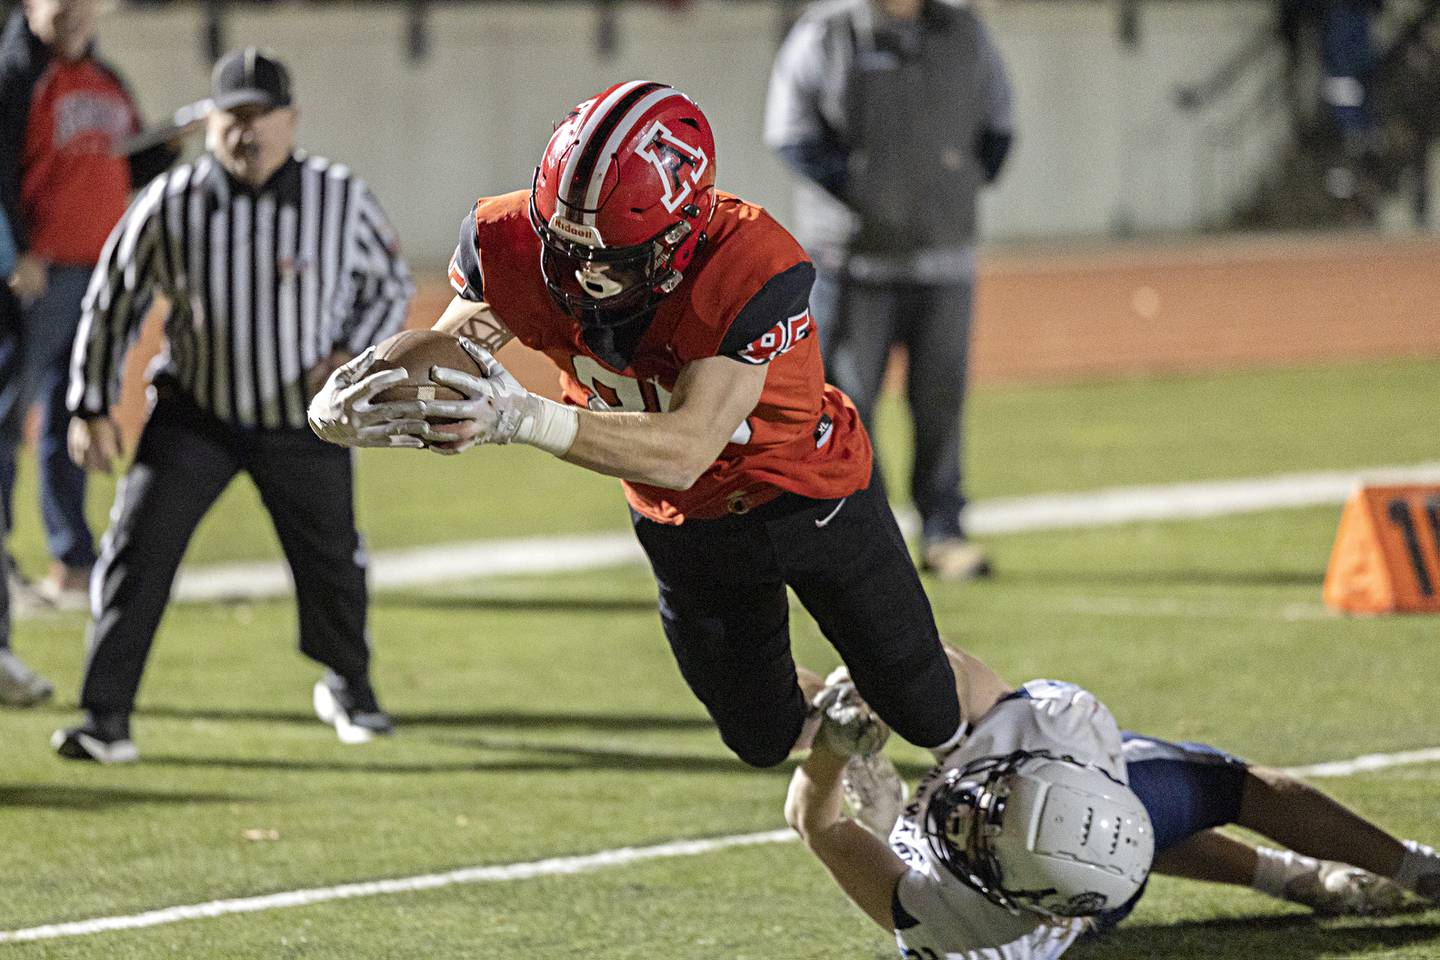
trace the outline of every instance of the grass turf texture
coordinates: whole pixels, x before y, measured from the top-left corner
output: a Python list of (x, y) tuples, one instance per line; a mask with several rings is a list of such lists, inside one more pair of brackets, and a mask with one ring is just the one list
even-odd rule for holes
[[(373, 616), (380, 690), (403, 727), (396, 739), (347, 749), (309, 715), (309, 688), (318, 670), (294, 654), (290, 603), (174, 607), (158, 636), (134, 728), (145, 762), (119, 770), (59, 763), (45, 747), (49, 731), (74, 717), (68, 706), (0, 714), (0, 830), (7, 875), (0, 930), (297, 888), (777, 828), (787, 771), (751, 772), (730, 757), (679, 678), (660, 635), (648, 573), (637, 566), (562, 578), (517, 579), (377, 596)], [(1205, 739), (1271, 764), (1294, 764), (1435, 745), (1433, 618), (1332, 619), (1319, 607), (1319, 584), (1339, 510), (1312, 509), (1214, 520), (996, 538), (1001, 577), (986, 585), (929, 585), (943, 631), (1014, 679), (1050, 674), (1085, 683), (1110, 702), (1126, 725), (1160, 736)], [(397, 957), (794, 958), (894, 956), (888, 939), (868, 925), (797, 845), (775, 845), (559, 878), (497, 883), (248, 915), (0, 949), (17, 957)], [(1440, 361), (1409, 361), (1145, 382), (981, 391), (972, 409), (973, 490), (977, 497), (1431, 460), (1435, 449), (1413, 415), (1435, 404)], [(363, 458), (361, 508), (375, 546), (622, 526), (625, 515), (613, 483), (517, 448), (450, 459), (383, 453)], [(1440, 956), (1440, 911), (1375, 922), (1322, 922), (1253, 895), (1158, 878), (1137, 914), (1103, 947), (1073, 952), (1082, 958), (1433, 958)], [(1339, 797), (1404, 835), (1440, 839), (1440, 764), (1325, 781)], [(253, 494), (238, 484), (202, 530), (192, 560), (277, 556), (272, 537), (255, 519)], [(62, 616), (19, 624), (16, 646), (74, 700), (84, 620)], [(822, 669), (836, 660), (806, 617), (795, 617), (797, 658)], [(892, 472), (902, 465), (904, 426), (894, 405), (882, 426)], [(455, 490), (512, 491), (504, 505), (454, 509)], [(32, 563), (40, 551), (32, 529), (19, 546)], [(921, 755), (895, 750), (913, 773)]]
[[(1440, 406), (1440, 358), (1105, 383), (977, 390), (968, 413), (968, 493), (977, 499), (1132, 484), (1228, 478), (1284, 472), (1412, 463), (1437, 457), (1431, 432), (1419, 428), (1418, 412)], [(519, 446), (445, 458), (419, 451), (360, 451), (357, 510), (372, 547), (377, 549), (450, 540), (527, 536), (542, 532), (624, 529), (629, 521), (615, 482)], [(236, 481), (201, 526), (188, 559), (203, 562), (277, 557), (280, 552), (267, 522), (254, 523), (259, 501), (248, 479)], [(879, 441), (892, 495), (908, 500), (908, 424), (898, 398), (889, 398), (880, 415)], [(16, 495), (17, 529), (11, 546), (25, 569), (38, 574), (45, 565), (34, 488), (33, 461), (26, 460)], [(113, 494), (113, 480), (97, 476), (89, 499), (95, 531), (102, 531)]]
[[(779, 827), (786, 771), (750, 772), (729, 757), (671, 665), (652, 610), (653, 588), (641, 567), (562, 578), (521, 579), (378, 597), (374, 612), (381, 689), (402, 724), (401, 736), (363, 748), (344, 748), (307, 713), (312, 669), (288, 649), (294, 614), (287, 603), (174, 608), (158, 641), (135, 728), (146, 762), (118, 770), (60, 763), (47, 753), (45, 736), (71, 715), (63, 708), (1, 714), (7, 763), (0, 781), (0, 832), (7, 851), (8, 883), (0, 929), (227, 897)], [(1434, 745), (1430, 692), (1440, 683), (1440, 663), (1420, 652), (1434, 639), (1432, 618), (1341, 619), (1324, 615), (1316, 595), (1336, 511), (1317, 509), (1236, 518), (1003, 538), (1004, 576), (982, 587), (930, 584), (943, 630), (1014, 679), (1053, 674), (1085, 683), (1110, 702), (1125, 724), (1160, 736), (1207, 739), (1267, 763), (1291, 764)], [(884, 957), (892, 952), (798, 846), (786, 844), (604, 871), (332, 904), (2, 949), (18, 957), (394, 957)], [(1141, 908), (1104, 950), (1077, 951), (1077, 957), (1433, 957), (1440, 953), (1440, 911), (1372, 923), (1318, 922), (1253, 895), (1158, 879)], [(1440, 764), (1325, 781), (1338, 796), (1404, 835), (1440, 838)], [(77, 617), (26, 622), (26, 649), (45, 671), (70, 679), (80, 670)], [(795, 617), (797, 657), (822, 668), (835, 660), (807, 617)], [(913, 772), (921, 755), (900, 748), (895, 753)], [(278, 832), (276, 840), (245, 840), (255, 830)]]

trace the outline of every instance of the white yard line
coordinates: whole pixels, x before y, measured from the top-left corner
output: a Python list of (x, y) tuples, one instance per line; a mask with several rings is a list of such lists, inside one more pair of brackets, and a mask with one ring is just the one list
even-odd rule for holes
[[(0, 932), (0, 944), (78, 937), (113, 931), (136, 929), (233, 914), (260, 912), (334, 901), (414, 892), (444, 887), (580, 874), (652, 860), (702, 855), (731, 848), (788, 842), (796, 838), (789, 829), (673, 842), (643, 847), (626, 847), (577, 856), (557, 857), (534, 861), (465, 868), (443, 872), (281, 892), (163, 908), (136, 914), (101, 917)], [(1290, 774), (1312, 778), (1339, 777), (1406, 765), (1440, 762), (1440, 747), (1387, 754), (1372, 754), (1344, 760), (1287, 768)]]
[(1311, 765), (1288, 768), (1286, 772), (1298, 777), (1317, 778), (1342, 777), (1399, 766), (1440, 762), (1440, 747), (1387, 754), (1369, 754), (1346, 760), (1319, 763)]
[(1440, 463), (1432, 462), (1410, 466), (1377, 467), (1358, 471), (1331, 471), (1233, 480), (1117, 488), (1082, 493), (1045, 495), (989, 501), (975, 504), (968, 517), (968, 525), (975, 535), (1004, 534), (1052, 529), (1094, 527), (1141, 521), (1193, 519), (1278, 509), (1288, 509), (1342, 503), (1359, 483), (1440, 483)]
[(1095, 597), (1069, 597), (1052, 601), (1034, 600), (1035, 605), (1059, 612), (1110, 618), (1131, 617), (1145, 618), (1170, 617), (1182, 619), (1258, 620), (1287, 622), (1328, 621), (1340, 619), (1342, 615), (1325, 607), (1320, 603), (1288, 603), (1274, 607), (1250, 603), (1239, 605), (1218, 601), (1191, 600), (1187, 601), (1169, 598)]
[(442, 887), (584, 873), (648, 860), (699, 855), (728, 848), (783, 842), (794, 838), (790, 830), (775, 831), (706, 839), (679, 841), (645, 847), (629, 847), (603, 851), (588, 855), (552, 858), (529, 862), (458, 869), (446, 872), (298, 890), (164, 908), (131, 915), (103, 917), (10, 931), (0, 931), (0, 943), (34, 941), (84, 936), (103, 932), (142, 928), (231, 914), (268, 911), (332, 901), (414, 892)]
[[(1131, 522), (1204, 518), (1243, 513), (1341, 503), (1359, 482), (1440, 483), (1440, 462), (1408, 466), (1286, 475), (1236, 480), (1118, 488), (1088, 492), (999, 499), (975, 503), (967, 510), (967, 527), (977, 536), (1113, 525)], [(373, 588), (400, 588), (507, 575), (575, 571), (643, 561), (643, 555), (632, 534), (608, 532), (443, 544), (376, 553), (371, 559), (370, 581)], [(192, 567), (181, 572), (174, 597), (187, 601), (284, 597), (292, 591), (289, 569), (277, 561)], [(908, 533), (915, 530), (914, 516), (901, 516)]]
[[(372, 589), (399, 588), (510, 575), (554, 573), (595, 569), (641, 561), (645, 558), (632, 534), (598, 533), (447, 543), (382, 552), (371, 555), (369, 581)], [(248, 600), (290, 596), (293, 589), (289, 567), (279, 561), (257, 562), (194, 567), (181, 571), (172, 595), (182, 601)]]

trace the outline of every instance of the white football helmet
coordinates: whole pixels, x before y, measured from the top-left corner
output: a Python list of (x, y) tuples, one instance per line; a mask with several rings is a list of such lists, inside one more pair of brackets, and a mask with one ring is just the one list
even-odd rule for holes
[(925, 798), (922, 822), (934, 854), (956, 878), (1012, 912), (1023, 910), (1049, 917), (1081, 917), (1120, 907), (1143, 887), (1154, 857), (1154, 836), (1149, 816), (1135, 793), (1097, 766), (1042, 752), (1018, 751), (1007, 756), (982, 757), (948, 773)]

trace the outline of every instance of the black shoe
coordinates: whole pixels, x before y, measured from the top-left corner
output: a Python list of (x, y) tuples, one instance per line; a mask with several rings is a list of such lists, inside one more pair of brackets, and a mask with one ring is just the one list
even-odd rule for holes
[(391, 735), (394, 731), (393, 721), (379, 706), (373, 691), (369, 686), (350, 685), (332, 671), (328, 671), (315, 685), (313, 692), (313, 704), (316, 715), (324, 722), (333, 726), (341, 742), (349, 744), (366, 743), (378, 736)]
[(120, 714), (91, 714), (84, 724), (55, 731), (51, 739), (51, 747), (63, 758), (109, 764), (135, 762), (139, 757), (138, 749), (130, 737), (127, 715)]

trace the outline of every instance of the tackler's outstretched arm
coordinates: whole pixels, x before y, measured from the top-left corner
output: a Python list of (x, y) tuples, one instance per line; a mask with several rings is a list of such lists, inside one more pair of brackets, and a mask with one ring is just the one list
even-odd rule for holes
[(785, 805), (786, 820), (825, 867), (849, 898), (886, 931), (894, 931), (891, 906), (897, 882), (908, 871), (905, 863), (878, 837), (842, 813), (842, 776), (848, 757), (833, 752), (818, 738), (809, 755), (793, 775)]

